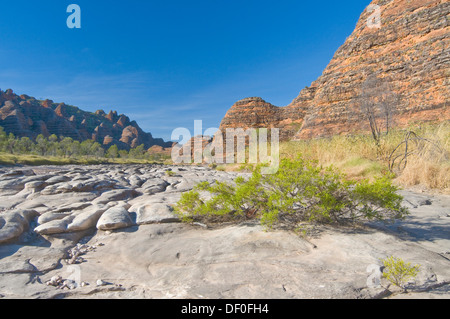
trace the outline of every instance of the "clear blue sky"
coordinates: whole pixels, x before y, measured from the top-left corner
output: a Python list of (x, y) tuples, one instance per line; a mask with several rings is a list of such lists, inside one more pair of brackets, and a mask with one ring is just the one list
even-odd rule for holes
[[(98, 109), (113, 110), (126, 114), (146, 131), (168, 140), (174, 128), (183, 127), (193, 130), (194, 120), (203, 120), (205, 128), (218, 127), (222, 118), (234, 102), (245, 97), (258, 96), (277, 106), (286, 106), (298, 95), (299, 91), (319, 77), (337, 49), (352, 32), (360, 15), (371, 0), (314, 1), (286, 0), (269, 1), (259, 0), (160, 1), (146, 0), (108, 1), (103, 0), (16, 0), (3, 3), (0, 18), (0, 89), (12, 88), (18, 95), (23, 93), (39, 98), (45, 98), (77, 106), (87, 111), (94, 111)], [(73, 2), (81, 7), (81, 29), (68, 29), (66, 7)]]

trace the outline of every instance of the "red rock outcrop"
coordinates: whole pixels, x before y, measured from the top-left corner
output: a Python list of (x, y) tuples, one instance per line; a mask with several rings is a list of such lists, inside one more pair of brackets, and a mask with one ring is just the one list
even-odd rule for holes
[(278, 107), (271, 104), (258, 97), (254, 97), (250, 98), (246, 98), (235, 103), (227, 113), (221, 123), (220, 128), (222, 133), (226, 133), (226, 129), (233, 128), (280, 128), (280, 138), (284, 139), (288, 139), (296, 133), (302, 124), (306, 111), (305, 109), (290, 107)]
[(443, 0), (376, 0), (371, 3), (381, 7), (381, 28), (371, 27), (367, 22), (373, 13), (366, 9), (361, 16), (354, 31), (336, 53), (320, 77), (304, 90), (287, 107), (276, 107), (259, 98), (251, 98), (242, 100), (233, 105), (224, 118), (220, 127), (222, 131), (230, 127), (281, 128), (280, 136), (283, 140), (292, 139), (302, 139), (351, 133), (369, 130), (358, 106), (358, 99), (367, 78), (372, 75), (387, 83), (398, 98), (392, 108), (393, 123), (398, 126), (405, 126), (413, 122), (450, 120), (450, 72), (450, 2)]
[(107, 114), (101, 110), (94, 113), (86, 112), (72, 106), (61, 103), (57, 104), (50, 100), (40, 101), (24, 94), (19, 96), (10, 89), (4, 92), (0, 90), (0, 124), (7, 133), (12, 133), (18, 137), (28, 137), (34, 139), (37, 135), (42, 134), (47, 137), (53, 134), (58, 136), (69, 137), (80, 141), (91, 139), (107, 146), (115, 144), (121, 149), (128, 149), (142, 145), (147, 149), (155, 145), (166, 147), (171, 147), (173, 142), (165, 142), (161, 139), (156, 139), (149, 133), (144, 132), (135, 121), (131, 121), (126, 115), (118, 115), (116, 111), (112, 111)]

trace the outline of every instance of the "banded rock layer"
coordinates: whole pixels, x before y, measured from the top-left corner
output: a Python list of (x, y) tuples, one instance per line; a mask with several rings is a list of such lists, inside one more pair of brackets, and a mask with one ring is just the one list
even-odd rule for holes
[(24, 94), (19, 96), (10, 89), (4, 91), (0, 90), (0, 125), (8, 134), (12, 133), (17, 137), (28, 137), (33, 139), (40, 134), (46, 137), (52, 135), (68, 137), (81, 141), (91, 139), (105, 146), (116, 145), (122, 149), (128, 149), (143, 145), (147, 149), (155, 145), (165, 148), (173, 147), (171, 142), (165, 142), (161, 139), (155, 138), (149, 133), (144, 132), (135, 121), (131, 121), (126, 115), (120, 115), (115, 111), (110, 111), (107, 115), (102, 109), (92, 113), (83, 111), (76, 107), (47, 100), (41, 101)]
[(450, 2), (441, 0), (375, 0), (371, 2), (381, 7), (381, 28), (370, 27), (367, 23), (373, 13), (369, 9), (363, 12), (354, 31), (338, 50), (321, 76), (308, 87), (302, 90), (298, 96), (287, 107), (277, 107), (259, 98), (247, 98), (234, 104), (223, 119), (220, 127), (222, 132), (229, 128), (272, 128), (276, 127), (281, 129), (280, 136), (283, 140), (302, 139), (352, 133), (358, 131), (366, 131), (368, 127), (361, 118), (357, 101), (365, 81), (370, 75), (374, 75), (382, 81), (386, 82), (398, 98), (392, 109), (394, 124), (401, 127), (413, 122), (450, 120), (450, 110), (448, 102), (450, 98), (450, 29), (449, 24)]

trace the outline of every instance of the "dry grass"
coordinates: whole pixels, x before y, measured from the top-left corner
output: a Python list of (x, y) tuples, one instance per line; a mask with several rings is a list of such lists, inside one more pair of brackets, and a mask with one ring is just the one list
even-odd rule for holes
[(420, 136), (429, 138), (439, 144), (439, 149), (430, 143), (425, 143), (420, 151), (420, 155), (413, 155), (408, 158), (408, 162), (404, 170), (398, 173), (397, 181), (405, 186), (410, 186), (423, 185), (431, 189), (439, 190), (450, 195), (450, 123), (447, 122), (435, 127), (429, 126), (422, 127), (419, 131)]
[[(420, 186), (450, 194), (450, 120), (437, 125), (428, 124), (401, 130), (392, 131), (389, 135), (383, 137), (378, 147), (370, 135), (336, 136), (331, 138), (302, 141), (293, 141), (281, 143), (280, 148), (280, 158), (295, 158), (301, 154), (304, 158), (318, 161), (321, 165), (335, 167), (352, 179), (372, 178), (389, 173), (389, 154), (404, 140), (406, 132), (410, 130), (415, 132), (419, 136), (433, 141), (434, 143), (424, 143), (417, 146), (411, 145), (412, 148), (416, 147), (417, 153), (409, 156), (405, 169), (395, 169), (396, 178), (394, 182), (403, 187)], [(82, 165), (112, 163), (117, 164), (149, 164), (155, 161), (128, 159), (105, 159), (46, 157), (31, 155), (22, 155), (0, 154), (0, 164), (7, 165), (23, 164), (30, 165), (57, 165), (78, 164)], [(216, 166), (218, 170), (236, 171), (248, 168), (252, 165), (232, 164)], [(170, 160), (164, 160), (163, 164), (171, 164)], [(440, 148), (435, 147), (436, 143)]]
[[(324, 166), (332, 166), (336, 167), (352, 179), (373, 178), (389, 172), (389, 157), (392, 152), (404, 139), (407, 131), (413, 131), (419, 136), (428, 139), (434, 143), (423, 142), (416, 145), (410, 142), (410, 149), (418, 152), (409, 156), (406, 167), (402, 169), (395, 168), (396, 178), (396, 183), (404, 187), (420, 185), (445, 193), (450, 193), (450, 122), (447, 121), (438, 125), (429, 124), (393, 131), (388, 135), (383, 137), (378, 147), (370, 135), (346, 136), (336, 136), (331, 138), (302, 141), (292, 141), (280, 144), (280, 157), (293, 158), (301, 154), (306, 158), (317, 161)], [(435, 145), (439, 145), (438, 149)]]
[[(399, 169), (395, 167), (395, 183), (401, 187), (420, 186), (438, 191), (442, 193), (450, 194), (450, 121), (439, 124), (424, 124), (394, 131), (383, 137), (378, 147), (370, 135), (336, 136), (329, 138), (283, 142), (280, 146), (280, 157), (294, 159), (301, 154), (304, 158), (317, 161), (321, 166), (331, 166), (335, 167), (345, 174), (349, 179), (359, 180), (367, 178), (371, 179), (389, 173), (389, 158), (394, 149), (404, 140), (407, 132), (414, 131), (417, 135), (433, 142), (420, 144), (409, 143), (410, 150), (417, 150), (416, 154), (409, 155), (406, 168)], [(229, 164), (220, 166), (220, 170), (235, 171), (252, 169), (252, 165), (246, 164)], [(434, 146), (439, 144), (439, 149)]]

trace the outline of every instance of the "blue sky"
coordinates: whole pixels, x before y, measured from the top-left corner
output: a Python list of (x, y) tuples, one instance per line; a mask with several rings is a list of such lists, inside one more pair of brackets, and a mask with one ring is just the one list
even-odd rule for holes
[[(3, 3), (0, 18), (0, 89), (12, 88), (16, 93), (68, 103), (92, 112), (98, 109), (113, 110), (126, 114), (146, 131), (168, 140), (176, 127), (185, 127), (193, 131), (194, 120), (203, 120), (204, 128), (218, 127), (222, 118), (234, 102), (245, 97), (258, 96), (277, 106), (287, 106), (302, 89), (319, 77), (339, 47), (352, 32), (361, 13), (370, 4), (370, 0), (314, 1), (286, 0), (270, 1), (258, 0), (161, 1), (143, 0), (111, 1), (101, 0), (47, 0), (31, 1), (16, 0)], [(81, 29), (69, 29), (66, 24), (68, 4), (79, 4), (81, 11)]]

